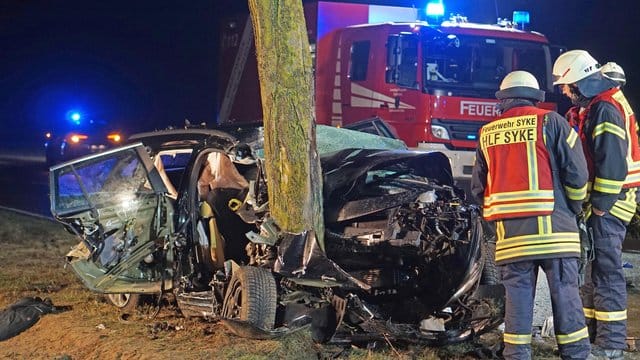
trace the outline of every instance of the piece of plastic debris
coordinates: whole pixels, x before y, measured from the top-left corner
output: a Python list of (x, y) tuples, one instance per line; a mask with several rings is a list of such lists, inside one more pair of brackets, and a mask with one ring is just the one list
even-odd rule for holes
[(555, 337), (553, 320), (553, 316), (548, 316), (544, 321), (542, 326), (541, 335), (543, 337)]
[(431, 318), (423, 319), (420, 323), (420, 330), (429, 331), (445, 331), (444, 320), (445, 319), (434, 317), (429, 317)]

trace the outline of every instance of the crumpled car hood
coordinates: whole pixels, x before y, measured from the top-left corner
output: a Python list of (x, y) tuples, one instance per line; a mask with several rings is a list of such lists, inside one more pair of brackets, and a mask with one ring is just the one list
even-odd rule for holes
[[(346, 149), (322, 156), (321, 163), (324, 175), (323, 182), (324, 199), (331, 199), (331, 201), (325, 200), (325, 206), (329, 205), (328, 208), (339, 207), (347, 200), (344, 195), (350, 191), (360, 181), (364, 181), (368, 171), (378, 169), (384, 169), (388, 166), (406, 166), (416, 175), (425, 177), (442, 185), (453, 186), (453, 179), (449, 160), (445, 155), (439, 152), (429, 152), (398, 150), (354, 149)], [(331, 220), (331, 216), (327, 220)]]

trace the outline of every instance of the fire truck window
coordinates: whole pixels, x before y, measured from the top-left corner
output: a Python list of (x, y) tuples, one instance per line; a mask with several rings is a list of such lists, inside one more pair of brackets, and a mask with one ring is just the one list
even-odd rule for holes
[(505, 75), (505, 70), (502, 53), (496, 46), (489, 46), (485, 47), (479, 47), (476, 49), (473, 79), (474, 82), (489, 83), (494, 84), (500, 82)]
[(349, 78), (353, 81), (362, 81), (366, 80), (368, 66), (370, 45), (370, 41), (359, 41), (353, 43), (351, 47), (351, 58), (349, 74)]
[(513, 49), (513, 70), (525, 70), (533, 74), (538, 81), (541, 89), (548, 89), (546, 76), (543, 75), (546, 73), (545, 51), (541, 48), (525, 48), (521, 49)]
[(453, 43), (445, 42), (427, 42), (425, 48), (426, 60), (425, 69), (426, 81), (430, 82), (465, 83), (469, 82), (469, 78), (471, 71), (470, 66), (471, 52), (471, 48), (467, 46), (460, 46), (459, 40), (456, 47)]
[(553, 91), (547, 77), (551, 63), (548, 45), (526, 41), (507, 39), (490, 39), (474, 36), (457, 36), (455, 42), (448, 41), (449, 37), (444, 38), (438, 37), (427, 38), (423, 45), (424, 61), (422, 65), (426, 89), (436, 88), (445, 89), (454, 89), (478, 96), (478, 91), (489, 90), (493, 92), (498, 89), (500, 83), (506, 74), (514, 70), (525, 70), (531, 72), (538, 80), (541, 87), (548, 91)]
[(418, 39), (414, 37), (403, 37), (402, 42), (401, 62), (399, 66), (399, 78), (397, 84), (403, 86), (414, 88), (418, 87), (417, 77), (418, 59)]

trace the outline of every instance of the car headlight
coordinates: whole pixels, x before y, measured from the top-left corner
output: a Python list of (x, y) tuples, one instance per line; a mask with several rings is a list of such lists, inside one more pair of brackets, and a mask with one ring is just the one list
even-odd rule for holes
[(431, 127), (431, 131), (434, 137), (447, 140), (450, 139), (447, 129), (445, 127), (437, 125), (432, 125)]

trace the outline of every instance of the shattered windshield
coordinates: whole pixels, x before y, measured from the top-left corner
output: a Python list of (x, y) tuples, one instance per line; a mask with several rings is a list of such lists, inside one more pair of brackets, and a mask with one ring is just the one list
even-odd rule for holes
[(85, 161), (60, 168), (56, 170), (55, 183), (55, 211), (59, 214), (90, 209), (98, 205), (110, 205), (119, 202), (123, 207), (131, 206), (136, 197), (145, 194), (153, 194), (144, 166), (140, 161), (134, 148), (129, 150), (116, 153), (108, 157), (100, 157), (91, 161)]
[(531, 72), (540, 83), (541, 89), (549, 89), (550, 83), (547, 75), (551, 66), (549, 49), (547, 45), (529, 41), (523, 41), (475, 36), (460, 36), (444, 34), (424, 42), (425, 61), (424, 65), (425, 83), (427, 88), (466, 88), (492, 90), (497, 90), (504, 76), (514, 70), (525, 70)]

